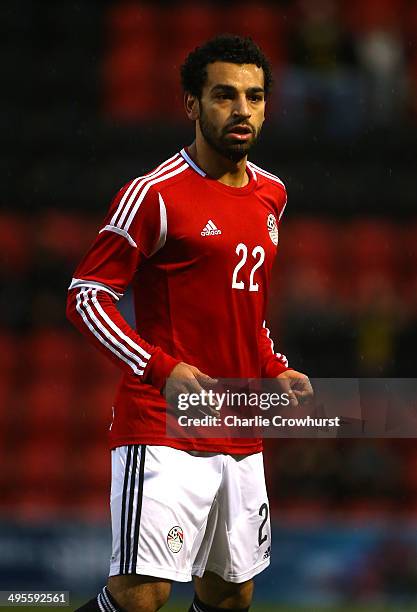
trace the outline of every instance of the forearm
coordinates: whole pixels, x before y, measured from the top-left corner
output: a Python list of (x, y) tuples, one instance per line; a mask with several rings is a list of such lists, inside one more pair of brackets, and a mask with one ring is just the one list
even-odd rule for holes
[(69, 291), (67, 303), (67, 316), (77, 329), (104, 354), (125, 372), (139, 377), (142, 382), (150, 384), (160, 390), (164, 387), (167, 378), (173, 369), (180, 361), (165, 353), (160, 347), (154, 346), (145, 341), (125, 320), (116, 307), (118, 296), (109, 289), (105, 289), (93, 285), (75, 287)]

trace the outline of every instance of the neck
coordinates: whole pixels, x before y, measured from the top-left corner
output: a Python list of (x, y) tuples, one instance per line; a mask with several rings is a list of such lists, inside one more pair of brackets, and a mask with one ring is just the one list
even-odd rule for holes
[(249, 178), (246, 172), (247, 155), (237, 162), (228, 159), (213, 149), (202, 136), (197, 133), (196, 139), (188, 149), (188, 153), (193, 160), (206, 174), (224, 184), (233, 187), (242, 187), (248, 184)]

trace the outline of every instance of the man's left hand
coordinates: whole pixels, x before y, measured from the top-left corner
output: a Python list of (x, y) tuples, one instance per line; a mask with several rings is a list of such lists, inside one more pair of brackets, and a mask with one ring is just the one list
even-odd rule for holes
[(279, 375), (277, 378), (283, 385), (290, 398), (290, 403), (292, 407), (297, 407), (299, 403), (301, 404), (313, 398), (314, 392), (308, 376), (300, 372), (293, 370), (287, 370)]

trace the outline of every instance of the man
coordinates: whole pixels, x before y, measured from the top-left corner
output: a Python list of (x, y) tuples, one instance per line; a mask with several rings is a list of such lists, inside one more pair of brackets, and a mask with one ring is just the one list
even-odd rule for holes
[[(267, 59), (251, 39), (221, 35), (189, 54), (182, 69), (186, 114), (196, 125), (195, 142), (147, 174), (128, 183), (116, 196), (94, 244), (78, 268), (70, 287), (67, 313), (72, 322), (125, 371), (114, 404), (114, 416), (110, 431), (112, 454), (112, 483), (111, 500), (113, 548), (107, 588), (79, 610), (155, 612), (168, 600), (172, 581), (194, 581), (195, 597), (190, 612), (248, 611), (252, 599), (253, 577), (269, 564), (270, 548), (269, 511), (263, 469), (261, 440), (255, 439), (168, 439), (165, 428), (166, 402), (162, 394), (166, 384), (172, 394), (201, 392), (218, 377), (239, 378), (280, 377), (295, 399), (310, 394), (309, 378), (288, 368), (285, 356), (275, 354), (264, 320), (272, 264), (277, 251), (278, 227), (286, 202), (285, 186), (277, 177), (247, 161), (247, 153), (258, 138), (264, 120), (265, 100), (271, 85), (271, 71)], [(131, 281), (133, 285), (138, 333), (124, 321), (115, 305)]]

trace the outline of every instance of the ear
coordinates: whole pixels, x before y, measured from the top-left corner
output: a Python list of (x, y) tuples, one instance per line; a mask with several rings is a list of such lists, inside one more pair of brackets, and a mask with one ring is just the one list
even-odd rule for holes
[(187, 92), (184, 95), (184, 105), (187, 116), (189, 120), (195, 121), (199, 119), (199, 102), (196, 96), (194, 96)]

